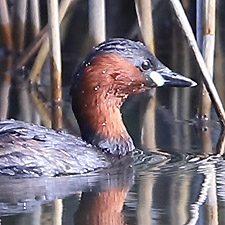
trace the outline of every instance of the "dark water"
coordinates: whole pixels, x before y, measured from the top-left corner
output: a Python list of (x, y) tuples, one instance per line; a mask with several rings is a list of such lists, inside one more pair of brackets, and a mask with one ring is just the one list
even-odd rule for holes
[[(148, 93), (131, 99), (123, 107), (124, 120), (129, 131), (138, 147), (145, 150), (158, 151), (166, 156), (164, 161), (156, 163), (148, 154), (132, 166), (125, 165), (111, 170), (80, 176), (51, 178), (17, 179), (6, 177), (0, 177), (0, 225), (38, 225), (59, 224), (118, 225), (122, 224), (137, 225), (167, 225), (196, 224), (200, 225), (217, 224), (225, 224), (225, 161), (214, 153), (220, 148), (220, 140), (221, 128), (214, 110), (212, 110), (212, 121), (203, 124), (194, 117), (198, 113), (200, 86), (195, 88), (181, 89), (161, 89), (157, 91), (156, 112), (156, 117), (154, 121), (151, 111)], [(167, 4), (157, 4), (154, 12), (155, 20), (156, 54), (164, 63), (175, 71), (190, 77), (200, 82), (200, 75), (192, 54), (179, 27), (168, 8)], [(26, 73), (22, 71), (14, 80), (10, 91), (8, 117), (21, 120), (49, 125), (49, 78), (49, 70), (42, 70), (42, 76), (41, 87), (31, 89), (23, 79), (30, 71), (28, 66)], [(81, 61), (87, 50), (87, 23), (83, 24), (87, 16), (87, 3), (81, 3), (75, 13), (78, 17), (74, 26), (80, 31), (72, 34), (73, 46), (69, 41), (72, 31), (68, 28), (66, 42), (63, 46), (64, 86), (64, 128), (75, 134), (79, 134), (69, 103), (68, 90), (68, 84), (75, 64)], [(115, 1), (114, 9), (112, 3), (107, 4), (112, 8), (109, 14), (113, 19), (108, 18), (108, 37), (121, 36), (140, 40), (140, 33), (131, 32), (135, 29), (135, 24), (129, 24), (137, 17), (133, 14), (129, 13), (124, 14), (122, 9), (117, 7), (121, 4), (125, 8), (134, 13), (134, 7)], [(221, 6), (218, 10), (218, 22), (216, 48), (215, 75), (215, 81), (222, 99), (225, 100), (224, 83), (225, 85), (224, 70), (223, 38), (224, 30), (222, 12), (223, 4), (221, 0)], [(194, 6), (186, 9), (193, 23)], [(7, 61), (3, 56), (1, 62), (1, 77)], [(121, 17), (114, 17), (119, 13)]]
[(134, 165), (133, 168), (119, 169), (115, 172), (98, 174), (91, 174), (88, 176), (81, 176), (57, 178), (23, 179), (19, 179), (1, 178), (0, 191), (0, 203), (1, 224), (118, 224), (218, 224), (224, 224), (224, 194), (225, 188), (224, 176), (225, 170), (224, 161), (217, 157), (209, 157), (206, 159), (195, 158), (182, 156), (173, 158), (173, 160), (155, 165), (148, 165), (148, 160), (142, 164)]

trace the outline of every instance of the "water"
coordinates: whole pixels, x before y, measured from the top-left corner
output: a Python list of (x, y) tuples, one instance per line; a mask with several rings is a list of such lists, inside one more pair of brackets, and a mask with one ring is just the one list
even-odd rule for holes
[(224, 182), (222, 178), (224, 171), (224, 166), (220, 159), (214, 158), (189, 165), (183, 163), (163, 164), (152, 167), (148, 170), (144, 169), (121, 171), (115, 174), (107, 174), (77, 177), (38, 179), (10, 180), (3, 180), (0, 187), (1, 193), (0, 198), (1, 202), (0, 207), (0, 211), (1, 215), (6, 215), (2, 219), (2, 224), (26, 224), (45, 224), (126, 224), (159, 224), (212, 224), (206, 222), (212, 220), (217, 220), (221, 225), (224, 218), (217, 213), (223, 211), (224, 197)]

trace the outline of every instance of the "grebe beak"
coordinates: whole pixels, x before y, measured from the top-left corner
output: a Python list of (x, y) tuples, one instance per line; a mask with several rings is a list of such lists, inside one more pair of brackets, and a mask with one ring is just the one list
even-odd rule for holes
[(185, 77), (170, 70), (169, 68), (165, 67), (165, 68), (157, 70), (158, 71), (151, 71), (149, 75), (149, 76), (153, 82), (154, 82), (157, 87), (167, 86), (174, 87), (193, 87), (197, 85), (197, 83), (189, 78)]

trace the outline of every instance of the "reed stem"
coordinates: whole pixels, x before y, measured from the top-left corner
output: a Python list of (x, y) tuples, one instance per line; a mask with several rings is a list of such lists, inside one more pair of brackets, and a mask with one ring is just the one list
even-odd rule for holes
[[(197, 5), (197, 18), (198, 18), (196, 22), (198, 47), (201, 49), (202, 53), (204, 59), (209, 72), (213, 78), (214, 51), (215, 41), (215, 12), (216, 4), (215, 0), (210, 1), (206, 0), (198, 0)], [(200, 108), (199, 117), (203, 120), (207, 122), (210, 118), (211, 110), (211, 101), (204, 83), (202, 83)], [(204, 153), (208, 154), (212, 153), (212, 142), (210, 128), (206, 125), (202, 131), (202, 145)]]
[(145, 45), (149, 48), (152, 53), (154, 53), (155, 52), (154, 39), (153, 23), (152, 16), (152, 11), (151, 0), (135, 0), (135, 4), (138, 21), (139, 25), (142, 35)]
[[(34, 0), (30, 1), (31, 21), (31, 28), (33, 36), (33, 37), (37, 37), (40, 32), (41, 27), (40, 22), (40, 13), (39, 0)], [(31, 121), (36, 124), (39, 124), (39, 126), (41, 122), (40, 120), (40, 116), (33, 107), (32, 110), (32, 116)], [(43, 34), (42, 37), (44, 36)], [(32, 48), (31, 49), (32, 51)]]
[(91, 37), (93, 46), (94, 45), (96, 45), (104, 41), (105, 41), (106, 36), (105, 23), (105, 0), (89, 0), (89, 33)]
[(203, 33), (203, 1), (205, 0), (197, 0), (196, 3), (196, 38), (199, 50), (202, 52)]
[(36, 37), (40, 31), (40, 13), (39, 4), (39, 0), (34, 0), (30, 1), (31, 18), (31, 23), (33, 35)]
[(14, 17), (14, 22), (13, 27), (16, 28), (12, 30), (14, 30), (14, 38), (15, 48), (20, 52), (22, 52), (24, 48), (25, 35), (25, 31), (26, 25), (25, 27), (26, 22), (27, 10), (27, 0), (19, 0), (21, 1), (16, 1), (16, 11)]
[(50, 50), (49, 54), (50, 58), (51, 76), (51, 85), (52, 107), (52, 125), (53, 129), (57, 129), (62, 128), (62, 91), (61, 70), (61, 56), (60, 37), (59, 24), (58, 5), (58, 1), (52, 0), (48, 0), (48, 12), (49, 34), (49, 40)]
[[(151, 0), (135, 0), (135, 4), (138, 21), (142, 36), (145, 44), (149, 49), (153, 54), (155, 52), (154, 41), (153, 22), (152, 17), (152, 13)], [(150, 150), (152, 151), (156, 149), (155, 132), (155, 91), (154, 91), (148, 103), (147, 109), (145, 114), (144, 116), (144, 120), (142, 130), (142, 141), (141, 139), (142, 144)]]
[[(202, 50), (202, 54), (207, 67), (212, 79), (213, 77), (214, 56), (215, 40), (215, 19), (216, 1), (214, 0), (205, 0), (203, 4), (203, 11), (204, 9), (203, 16), (204, 14), (203, 21), (203, 33)], [(207, 121), (210, 117), (211, 107), (211, 101), (206, 88), (204, 84), (202, 84), (201, 102), (200, 111), (200, 117), (203, 119), (207, 119)]]

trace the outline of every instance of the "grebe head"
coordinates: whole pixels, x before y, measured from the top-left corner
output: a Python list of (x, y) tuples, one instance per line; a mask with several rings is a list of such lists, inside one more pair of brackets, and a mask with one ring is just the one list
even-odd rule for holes
[(150, 89), (150, 88), (164, 86), (187, 87), (197, 85), (194, 81), (173, 72), (162, 64), (142, 43), (120, 38), (114, 38), (100, 44), (93, 49), (79, 67), (73, 78), (73, 83), (71, 88), (72, 104), (73, 111), (77, 119), (80, 129), (82, 138), (89, 143), (113, 154), (123, 155), (134, 149), (133, 141), (127, 132), (122, 120), (120, 110), (121, 105), (129, 95), (134, 95)]

